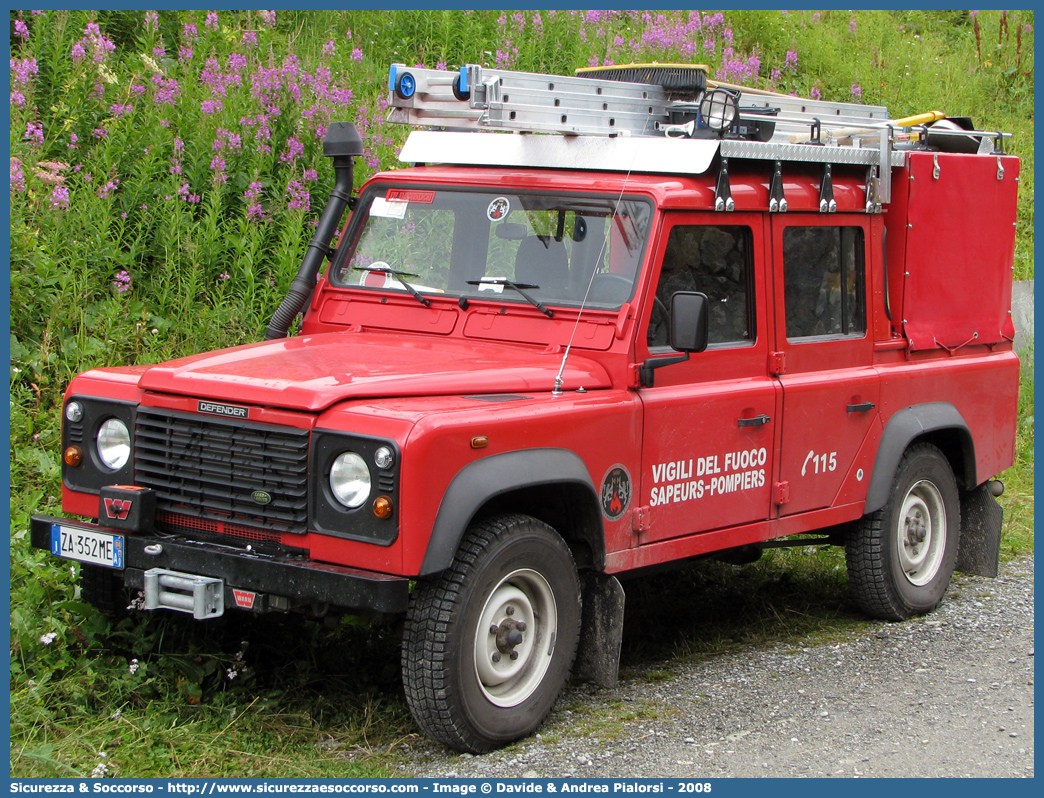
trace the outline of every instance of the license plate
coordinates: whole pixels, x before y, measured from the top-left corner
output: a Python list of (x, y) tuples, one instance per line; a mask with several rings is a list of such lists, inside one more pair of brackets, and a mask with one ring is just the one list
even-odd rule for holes
[(124, 569), (124, 536), (56, 524), (51, 525), (51, 553), (56, 556), (88, 563), (102, 565), (117, 569)]

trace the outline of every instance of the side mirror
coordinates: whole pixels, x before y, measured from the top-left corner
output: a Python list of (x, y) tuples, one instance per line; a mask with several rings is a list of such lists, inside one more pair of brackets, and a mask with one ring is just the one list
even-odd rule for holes
[(673, 356), (649, 358), (641, 364), (639, 375), (639, 384), (643, 387), (655, 387), (655, 370), (667, 366), (687, 361), (690, 353), (701, 352), (706, 349), (709, 339), (709, 299), (704, 293), (683, 291), (674, 293), (671, 298), (670, 317), (670, 344), (673, 349), (685, 354)]
[(698, 292), (680, 291), (673, 294), (671, 298), (670, 317), (670, 346), (677, 351), (691, 353), (705, 351), (709, 341), (709, 299), (705, 294)]

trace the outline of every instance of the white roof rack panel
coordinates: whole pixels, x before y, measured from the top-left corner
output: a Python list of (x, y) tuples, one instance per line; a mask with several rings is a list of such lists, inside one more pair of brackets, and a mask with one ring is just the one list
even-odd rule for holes
[(411, 163), (550, 168), (645, 173), (684, 174), (702, 174), (708, 170), (720, 145), (719, 140), (695, 140), (662, 138), (509, 134), (481, 134), (452, 131), (413, 131), (398, 156), (402, 162)]

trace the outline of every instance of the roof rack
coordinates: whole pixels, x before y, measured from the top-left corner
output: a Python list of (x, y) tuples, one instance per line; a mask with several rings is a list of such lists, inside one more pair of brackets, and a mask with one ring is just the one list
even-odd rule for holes
[[(484, 141), (469, 137), (413, 133), (399, 157), (404, 161), (527, 166), (676, 173), (703, 173), (718, 153), (725, 162), (730, 158), (775, 161), (777, 173), (782, 162), (864, 165), (868, 168), (868, 210), (877, 210), (890, 201), (890, 181), (879, 177), (905, 164), (904, 142), (916, 142), (926, 135), (927, 125), (944, 117), (939, 111), (899, 120), (889, 120), (887, 107), (812, 100), (709, 80), (703, 75), (699, 86), (707, 86), (690, 102), (654, 83), (638, 83), (604, 77), (564, 76), (486, 68), (473, 63), (451, 71), (392, 64), (389, 73), (389, 122), (441, 129), (455, 133), (496, 130), (523, 133), (551, 133), (559, 136), (522, 137), (537, 141)], [(736, 113), (734, 123), (722, 135), (711, 130), (701, 115), (699, 99), (718, 90), (734, 98)], [(979, 152), (1003, 151), (1003, 139), (1011, 134), (968, 130), (932, 130), (932, 134), (963, 136)]]

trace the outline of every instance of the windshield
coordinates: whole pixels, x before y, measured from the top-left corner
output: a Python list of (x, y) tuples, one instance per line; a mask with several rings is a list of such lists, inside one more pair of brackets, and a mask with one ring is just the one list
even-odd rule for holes
[(652, 204), (643, 199), (563, 194), (393, 187), (381, 185), (366, 190), (354, 214), (350, 245), (339, 253), (331, 281), (336, 285), (406, 292), (405, 281), (420, 295), (448, 294), (516, 303), (527, 303), (525, 293), (546, 304), (580, 305), (586, 296), (589, 307), (617, 308), (633, 295), (635, 278), (649, 232)]

